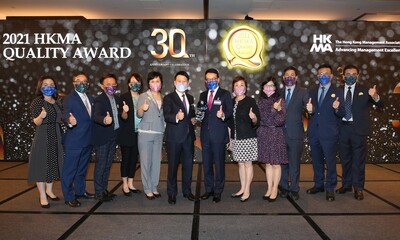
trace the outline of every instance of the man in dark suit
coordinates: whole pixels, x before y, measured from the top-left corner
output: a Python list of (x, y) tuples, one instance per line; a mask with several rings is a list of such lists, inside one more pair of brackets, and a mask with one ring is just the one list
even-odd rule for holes
[[(205, 193), (201, 197), (204, 201), (213, 195), (213, 202), (216, 203), (221, 200), (221, 194), (224, 188), (225, 178), (225, 165), (226, 145), (229, 141), (228, 128), (228, 121), (233, 112), (233, 106), (230, 92), (219, 87), (220, 78), (219, 77), (219, 73), (216, 69), (210, 68), (205, 73), (205, 80), (208, 90), (201, 93), (198, 106), (206, 105), (204, 116), (202, 120), (200, 138), (201, 136), (202, 150), (202, 155), (204, 174)], [(213, 167), (213, 161), (215, 164), (215, 174)]]
[[(284, 133), (285, 137), (289, 163), (282, 165), (282, 174), (280, 182), (280, 187), (281, 189), (280, 196), (286, 198), (288, 194), (292, 199), (297, 200), (299, 199), (299, 191), (300, 163), (304, 146), (304, 134), (303, 115), (306, 110), (306, 105), (309, 99), (309, 95), (307, 90), (301, 87), (296, 85), (298, 78), (298, 70), (292, 66), (288, 66), (283, 72), (283, 80), (285, 87), (282, 89), (280, 94), (284, 97), (286, 105), (286, 123), (284, 129)], [(289, 177), (290, 179), (290, 187), (289, 184)]]
[(119, 105), (118, 107), (119, 98), (113, 94), (115, 94), (117, 87), (117, 77), (113, 74), (106, 74), (100, 79), (101, 87), (104, 92), (97, 97), (94, 102), (94, 120), (95, 122), (93, 132), (93, 143), (95, 148), (96, 158), (96, 162), (94, 172), (94, 176), (95, 198), (98, 200), (103, 202), (112, 200), (116, 195), (107, 191), (108, 181), (111, 165), (113, 161), (116, 150), (116, 140), (121, 120), (120, 122), (118, 111)]
[(315, 194), (319, 192), (324, 192), (324, 182), (325, 178), (324, 169), (324, 160), (326, 163), (326, 181), (325, 185), (326, 191), (326, 201), (335, 201), (334, 189), (337, 182), (336, 161), (336, 157), (339, 134), (339, 121), (344, 115), (343, 100), (343, 92), (341, 91), (331, 83), (333, 77), (331, 65), (323, 64), (318, 67), (317, 73), (319, 86), (310, 90), (310, 100), (306, 107), (311, 116), (308, 128), (308, 134), (311, 150), (312, 163), (314, 172), (314, 186), (306, 191), (309, 194)]
[(363, 192), (365, 180), (365, 166), (367, 155), (367, 137), (371, 131), (369, 105), (375, 105), (378, 107), (383, 107), (383, 103), (376, 91), (376, 85), (372, 88), (369, 89), (357, 84), (357, 81), (359, 77), (359, 69), (353, 65), (349, 65), (344, 68), (344, 74), (345, 86), (340, 90), (344, 93), (345, 99), (344, 105), (346, 115), (341, 119), (339, 143), (339, 150), (342, 168), (342, 187), (336, 190), (336, 193), (342, 194), (352, 191), (352, 186), (354, 189), (354, 197), (358, 200), (364, 200)]
[(63, 99), (63, 120), (68, 126), (63, 138), (63, 144), (65, 153), (61, 179), (61, 184), (65, 202), (68, 205), (72, 207), (78, 207), (82, 204), (76, 198), (94, 198), (94, 195), (87, 192), (86, 189), (86, 175), (92, 151), (92, 147), (91, 140), (93, 120), (92, 117), (93, 114), (92, 109), (93, 98), (87, 95), (86, 92), (89, 86), (88, 76), (82, 72), (73, 75), (73, 83), (75, 90), (73, 91)]
[(180, 159), (182, 163), (182, 188), (183, 196), (189, 200), (194, 202), (195, 198), (191, 191), (192, 177), (193, 159), (195, 135), (193, 123), (195, 125), (195, 112), (193, 107), (194, 99), (190, 94), (185, 93), (189, 85), (189, 75), (184, 71), (180, 71), (175, 76), (174, 81), (175, 91), (164, 97), (163, 104), (164, 117), (166, 124), (166, 128), (165, 132), (168, 162), (168, 176), (167, 185), (168, 201), (171, 205), (176, 203), (177, 187), (177, 173)]

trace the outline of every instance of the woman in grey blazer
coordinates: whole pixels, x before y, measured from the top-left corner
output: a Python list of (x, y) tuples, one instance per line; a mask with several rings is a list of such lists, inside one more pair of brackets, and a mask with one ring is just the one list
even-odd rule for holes
[(161, 151), (165, 126), (162, 104), (162, 97), (161, 93), (162, 83), (162, 75), (158, 72), (150, 72), (147, 78), (147, 82), (150, 89), (140, 95), (138, 101), (138, 106), (140, 106), (137, 111), (137, 116), (142, 119), (138, 127), (138, 143), (141, 166), (141, 176), (144, 190), (146, 197), (150, 200), (161, 197), (161, 195), (157, 189), (159, 181), (161, 158)]

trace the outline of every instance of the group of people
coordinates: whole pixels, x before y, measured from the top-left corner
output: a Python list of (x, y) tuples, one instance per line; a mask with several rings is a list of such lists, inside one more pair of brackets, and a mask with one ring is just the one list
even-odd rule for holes
[[(355, 198), (362, 201), (365, 178), (365, 167), (367, 152), (367, 137), (369, 133), (369, 105), (383, 106), (375, 86), (369, 89), (358, 84), (360, 70), (351, 64), (344, 68), (344, 88), (337, 88), (331, 82), (333, 78), (331, 65), (323, 64), (318, 67), (317, 74), (319, 85), (309, 91), (297, 85), (299, 71), (291, 65), (285, 69), (282, 77), (284, 89), (278, 90), (279, 82), (271, 76), (262, 83), (259, 100), (247, 96), (247, 79), (237, 75), (232, 82), (233, 100), (230, 91), (221, 88), (219, 71), (213, 68), (206, 70), (204, 77), (207, 90), (200, 94), (196, 113), (194, 97), (188, 93), (190, 75), (184, 71), (176, 72), (173, 83), (175, 90), (166, 96), (162, 95), (163, 78), (160, 72), (150, 72), (147, 77), (148, 90), (143, 91), (144, 82), (139, 74), (133, 72), (128, 79), (129, 91), (117, 97), (117, 77), (112, 74), (105, 74), (100, 81), (103, 92), (94, 99), (86, 93), (89, 86), (88, 76), (83, 71), (73, 76), (74, 90), (61, 100), (58, 96), (56, 83), (52, 77), (44, 76), (39, 79), (36, 91), (37, 98), (31, 103), (31, 115), (36, 128), (29, 161), (29, 182), (36, 182), (40, 196), (39, 201), (42, 208), (50, 207), (49, 200), (56, 201), (61, 200), (53, 193), (52, 182), (60, 178), (65, 203), (73, 208), (81, 205), (80, 198), (92, 198), (104, 202), (111, 201), (116, 195), (108, 191), (108, 180), (117, 145), (120, 146), (122, 159), (120, 168), (123, 194), (128, 197), (142, 192), (133, 185), (139, 155), (143, 191), (147, 199), (151, 200), (162, 197), (158, 187), (159, 182), (162, 144), (165, 140), (168, 163), (167, 190), (168, 203), (176, 205), (178, 190), (177, 179), (178, 165), (182, 164), (182, 195), (192, 202), (196, 199), (191, 189), (196, 121), (200, 121), (200, 134), (205, 192), (198, 198), (205, 200), (211, 197), (214, 203), (220, 202), (225, 183), (225, 161), (227, 148), (232, 151), (233, 159), (238, 163), (240, 183), (240, 189), (230, 195), (244, 203), (250, 198), (253, 173), (252, 161), (265, 163), (267, 190), (262, 199), (274, 202), (279, 196), (299, 199), (300, 162), (304, 145), (303, 115), (308, 115), (308, 132), (314, 175), (314, 186), (306, 191), (309, 195), (326, 191), (326, 200), (335, 201), (335, 193), (343, 194), (354, 190)], [(94, 173), (94, 194), (88, 193), (85, 181), (93, 146), (96, 158)], [(338, 148), (342, 165), (342, 186), (335, 191), (337, 179), (336, 166), (336, 155)], [(62, 124), (67, 127), (63, 135)], [(324, 167), (326, 162), (326, 178)]]

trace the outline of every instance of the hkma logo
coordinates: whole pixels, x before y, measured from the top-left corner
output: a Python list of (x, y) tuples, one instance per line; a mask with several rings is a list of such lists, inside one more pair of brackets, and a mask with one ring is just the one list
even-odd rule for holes
[(332, 43), (330, 37), (331, 39), (332, 35), (315, 35), (314, 33), (313, 38), (313, 44), (310, 50), (310, 52), (333, 52), (331, 45)]

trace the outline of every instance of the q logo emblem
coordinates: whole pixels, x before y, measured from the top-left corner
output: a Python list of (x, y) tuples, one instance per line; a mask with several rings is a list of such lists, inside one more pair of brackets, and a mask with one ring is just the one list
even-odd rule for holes
[(240, 66), (254, 70), (261, 68), (264, 64), (263, 58), (262, 54), (265, 47), (264, 41), (262, 35), (257, 31), (247, 26), (240, 26), (231, 30), (228, 34), (223, 43), (223, 50), (226, 56), (228, 63), (232, 66)]

